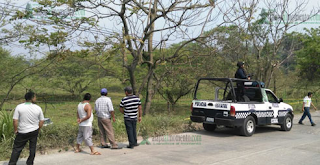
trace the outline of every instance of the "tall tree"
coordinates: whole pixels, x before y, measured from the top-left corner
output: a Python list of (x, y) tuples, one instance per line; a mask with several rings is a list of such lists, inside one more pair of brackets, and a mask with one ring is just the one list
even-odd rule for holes
[[(59, 31), (65, 31), (66, 26), (72, 27), (73, 30), (82, 31), (86, 31), (93, 34), (103, 41), (106, 45), (110, 45), (110, 38), (117, 38), (120, 44), (119, 45), (123, 54), (123, 66), (127, 69), (131, 86), (132, 86), (135, 94), (138, 95), (147, 87), (146, 100), (146, 111), (150, 108), (151, 102), (151, 97), (153, 92), (152, 87), (153, 72), (157, 64), (176, 58), (179, 54), (178, 52), (184, 45), (177, 49), (176, 53), (167, 56), (159, 59), (154, 59), (153, 51), (158, 48), (165, 47), (166, 41), (186, 38), (190, 42), (194, 41), (201, 36), (202, 32), (200, 32), (193, 36), (189, 37), (187, 31), (191, 31), (194, 26), (203, 26), (202, 31), (207, 23), (212, 21), (215, 17), (212, 16), (212, 10), (215, 5), (214, 1), (188, 0), (175, 0), (169, 2), (165, 0), (135, 1), (137, 0), (95, 1), (96, 0), (77, 1), (53, 1), (36, 0), (45, 7), (36, 10), (42, 13), (48, 13), (48, 7), (68, 5), (69, 12), (61, 12), (51, 11), (48, 17), (51, 23), (53, 22), (60, 27)], [(102, 23), (106, 19), (113, 20), (114, 30), (107, 30), (99, 29), (98, 25)], [(89, 13), (87, 18), (74, 19), (70, 16), (79, 10), (84, 10)], [(136, 75), (136, 70), (140, 66), (148, 68), (141, 81), (137, 80)], [(157, 35), (160, 40), (160, 41), (153, 40)]]
[(47, 66), (51, 64), (52, 63), (48, 63), (44, 60), (34, 60), (36, 61), (28, 60), (24, 59), (26, 58), (20, 57), (15, 57), (11, 56), (9, 52), (6, 50), (2, 48), (0, 48), (0, 70), (1, 78), (0, 83), (2, 87), (0, 91), (4, 96), (0, 103), (0, 109), (3, 107), (4, 103), (8, 100), (13, 89), (14, 89), (16, 85), (20, 84), (24, 79), (28, 77), (38, 73), (44, 70)]
[[(257, 78), (265, 82), (266, 82), (266, 86), (270, 86), (276, 72), (284, 63), (287, 60), (292, 56), (296, 46), (294, 42), (292, 42), (292, 46), (290, 50), (285, 58), (279, 58), (279, 52), (281, 51), (282, 45), (284, 41), (289, 30), (298, 25), (302, 24), (319, 13), (319, 9), (315, 8), (312, 10), (307, 10), (308, 1), (293, 0), (275, 1), (268, 0), (262, 1), (266, 9), (262, 9), (259, 19), (254, 19), (257, 11), (258, 5), (261, 1), (253, 0), (251, 1), (243, 2), (243, 4), (239, 1), (239, 4), (242, 4), (238, 9), (245, 15), (246, 15), (245, 19), (241, 22), (242, 26), (247, 27), (247, 32), (251, 37), (249, 39), (255, 50), (252, 52), (255, 56), (254, 60), (252, 60), (251, 67), (256, 71), (255, 74)], [(305, 17), (301, 17), (302, 14)], [(247, 57), (246, 60), (250, 60)]]
[(92, 52), (83, 50), (82, 51), (68, 52), (65, 58), (57, 61), (40, 74), (40, 79), (45, 79), (49, 84), (48, 88), (52, 88), (52, 87), (61, 89), (73, 95), (74, 97), (79, 96), (86, 90), (96, 81), (103, 77), (108, 76), (117, 76), (118, 70), (121, 68), (115, 68), (110, 60), (96, 59), (96, 52)]
[(297, 51), (297, 60), (299, 68), (300, 76), (298, 76), (302, 79), (306, 79), (309, 81), (313, 82), (313, 83), (319, 80), (320, 80), (320, 50), (319, 46), (320, 38), (320, 29), (318, 28), (311, 28), (310, 30), (306, 29), (305, 30), (306, 34), (301, 34), (300, 37), (299, 37), (303, 45), (301, 49)]
[[(286, 43), (288, 49), (287, 49), (285, 55), (282, 51), (283, 47), (282, 43), (290, 41), (286, 40), (288, 31), (298, 25), (302, 24), (320, 12), (316, 7), (312, 10), (307, 10), (308, 1), (292, 0), (276, 1), (266, 0), (262, 1), (254, 0), (247, 1), (239, 0), (234, 0), (230, 1), (232, 9), (228, 14), (224, 15), (224, 19), (228, 21), (234, 18), (240, 18), (235, 21), (229, 21), (230, 23), (227, 28), (221, 29), (213, 33), (211, 38), (212, 42), (205, 42), (208, 44), (212, 43), (217, 44), (216, 48), (217, 52), (224, 52), (226, 58), (232, 58), (236, 61), (246, 61), (249, 71), (254, 74), (254, 78), (258, 79), (265, 82), (266, 86), (270, 86), (275, 74), (281, 66), (283, 66), (287, 60), (291, 59), (297, 46), (299, 46), (298, 43), (290, 39), (291, 43)], [(265, 9), (260, 10), (260, 5), (263, 5)], [(235, 61), (233, 65), (235, 67)], [(282, 53), (281, 56), (278, 54)]]

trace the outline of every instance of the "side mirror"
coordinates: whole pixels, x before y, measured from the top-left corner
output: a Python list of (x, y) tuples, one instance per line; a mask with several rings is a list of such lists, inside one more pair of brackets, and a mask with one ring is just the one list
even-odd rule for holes
[(283, 100), (281, 97), (279, 100), (279, 103), (284, 101)]

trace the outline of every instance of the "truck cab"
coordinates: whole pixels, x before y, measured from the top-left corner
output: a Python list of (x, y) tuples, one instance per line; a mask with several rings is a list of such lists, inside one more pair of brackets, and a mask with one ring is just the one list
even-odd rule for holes
[(194, 96), (191, 107), (191, 114), (190, 119), (194, 122), (202, 123), (205, 130), (210, 131), (214, 131), (218, 125), (237, 128), (240, 129), (241, 134), (245, 136), (251, 136), (255, 133), (256, 126), (269, 125), (280, 125), (282, 131), (290, 131), (292, 127), (293, 113), (293, 108), (288, 104), (284, 103), (282, 99), (277, 97), (270, 89), (266, 89), (263, 83), (258, 81), (250, 81), (241, 79), (225, 78), (202, 78), (198, 80), (195, 89)]

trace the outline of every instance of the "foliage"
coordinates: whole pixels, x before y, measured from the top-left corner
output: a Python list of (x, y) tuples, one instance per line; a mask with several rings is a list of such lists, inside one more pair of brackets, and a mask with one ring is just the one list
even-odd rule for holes
[(8, 159), (11, 153), (13, 143), (14, 139), (14, 134), (13, 121), (12, 117), (13, 113), (12, 112), (2, 111), (0, 109), (0, 160), (3, 160), (4, 158)]
[(4, 0), (6, 1), (1, 1), (0, 12), (1, 10), (0, 21), (0, 46), (6, 45), (10, 45), (10, 44), (18, 41), (22, 38), (28, 35), (29, 30), (33, 28), (35, 26), (33, 25), (29, 25), (22, 21), (16, 21), (17, 18), (22, 19), (26, 17), (27, 15), (26, 13), (19, 11), (17, 11), (15, 6), (11, 4), (13, 2), (10, 0)]
[[(64, 46), (74, 38), (77, 38), (77, 44), (82, 45), (96, 53), (101, 53), (111, 47), (118, 49), (121, 53), (122, 64), (119, 64), (127, 70), (124, 75), (129, 78), (122, 78), (124, 81), (129, 80), (135, 94), (138, 95), (145, 91), (146, 107), (145, 112), (150, 108), (152, 96), (154, 94), (153, 75), (156, 65), (162, 61), (169, 61), (179, 56), (178, 52), (184, 45), (177, 47), (176, 52), (163, 58), (154, 58), (154, 50), (164, 48), (165, 42), (170, 39), (174, 39), (184, 36), (184, 31), (200, 25), (204, 27), (206, 23), (211, 22), (210, 16), (214, 3), (205, 1), (195, 1), (191, 0), (183, 1), (176, 1), (168, 3), (164, 0), (155, 0), (152, 4), (134, 1), (124, 1), (120, 3), (113, 1), (107, 1), (103, 4), (93, 1), (89, 4), (84, 1), (64, 1), (36, 0), (42, 6), (34, 10), (35, 14), (40, 14), (47, 13), (47, 19), (41, 23), (52, 26), (52, 30), (47, 32), (39, 30), (42, 34), (35, 34), (27, 40), (22, 41), (28, 45), (37, 47), (44, 44), (54, 47), (59, 50), (68, 48)], [(73, 18), (74, 12), (69, 12), (49, 11), (52, 7), (63, 6), (68, 9), (68, 11), (86, 10), (94, 15), (91, 17)], [(109, 31), (98, 26), (105, 18), (110, 18), (117, 23), (116, 30)], [(84, 31), (95, 35), (92, 37), (83, 37), (80, 33)], [(153, 40), (153, 35), (161, 34), (161, 41), (157, 41)], [(191, 38), (186, 42), (191, 42), (202, 35), (198, 34), (195, 38)], [(155, 28), (157, 22), (163, 23), (161, 28)], [(96, 12), (102, 9), (105, 12)], [(135, 77), (138, 75), (142, 77), (139, 81), (139, 77)], [(201, 16), (208, 15), (207, 18)], [(152, 43), (157, 42), (156, 46)], [(78, 38), (77, 34), (81, 35)], [(199, 19), (196, 21), (192, 20)]]
[(71, 147), (75, 145), (76, 140), (75, 140), (77, 135), (78, 127), (76, 124), (70, 124), (64, 123), (60, 121), (62, 123), (56, 123), (43, 127), (39, 135), (38, 146), (39, 150), (45, 150), (60, 147), (66, 146)]
[(173, 110), (174, 106), (180, 98), (190, 93), (192, 90), (194, 86), (194, 79), (185, 74), (184, 75), (181, 67), (181, 69), (179, 68), (180, 69), (175, 69), (175, 71), (173, 72), (169, 72), (163, 79), (159, 88), (158, 89), (159, 94), (169, 103), (171, 104)]
[(0, 111), (0, 142), (10, 141), (13, 137), (14, 136), (13, 121), (12, 117), (13, 113), (13, 111), (9, 112), (5, 111)]
[[(190, 93), (194, 86), (198, 71), (202, 70), (196, 70), (197, 66), (194, 61), (198, 58), (192, 58), (197, 55), (190, 53), (193, 52), (192, 47), (196, 47), (196, 44), (191, 43), (181, 50), (179, 58), (159, 65), (155, 71), (154, 76), (157, 85), (155, 85), (155, 90), (167, 101), (168, 105), (168, 110), (174, 110), (174, 106), (178, 101), (182, 97)], [(175, 45), (168, 49), (158, 53), (167, 55), (171, 53), (169, 52), (174, 52), (177, 46), (181, 45), (182, 43)], [(157, 57), (158, 55), (154, 56)]]
[(22, 57), (15, 57), (11, 56), (9, 51), (2, 48), (0, 48), (0, 84), (2, 87), (1, 91), (3, 92), (7, 92), (2, 88), (7, 88), (21, 75), (16, 75), (19, 73), (29, 66), (29, 63)]
[(0, 95), (4, 96), (0, 102), (0, 110), (7, 99), (9, 99), (9, 95), (16, 85), (21, 83), (22, 79), (23, 80), (29, 75), (33, 73), (33, 69), (30, 62), (26, 61), (23, 57), (14, 57), (10, 55), (10, 52), (0, 47), (0, 83), (1, 87), (0, 91)]
[(300, 71), (301, 78), (304, 78), (308, 80), (315, 81), (320, 79), (320, 50), (319, 46), (320, 38), (320, 29), (318, 28), (314, 29), (314, 28), (309, 29), (311, 30), (305, 29), (306, 33), (307, 34), (301, 34), (300, 40), (302, 41), (303, 45), (301, 49), (297, 51), (297, 60)]
[(40, 79), (46, 79), (49, 84), (45, 84), (44, 86), (52, 87), (53, 86), (61, 89), (66, 91), (75, 96), (79, 96), (83, 92), (88, 89), (89, 86), (96, 80), (109, 74), (104, 70), (96, 63), (94, 59), (88, 57), (88, 53), (85, 53), (82, 51), (76, 52), (71, 53), (61, 60), (56, 62), (47, 69), (47, 70), (40, 74)]

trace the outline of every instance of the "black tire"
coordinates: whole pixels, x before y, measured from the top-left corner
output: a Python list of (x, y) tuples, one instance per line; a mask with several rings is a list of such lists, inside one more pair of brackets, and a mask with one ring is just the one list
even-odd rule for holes
[(203, 123), (203, 128), (207, 131), (211, 132), (215, 131), (216, 127), (217, 127), (216, 124), (209, 124)]
[(244, 121), (242, 128), (241, 126), (240, 129), (241, 135), (246, 136), (248, 137), (253, 135), (255, 131), (256, 127), (256, 123), (254, 118), (252, 116), (248, 116)]
[(284, 131), (290, 131), (293, 125), (292, 120), (293, 122), (293, 120), (292, 116), (288, 114), (288, 116), (287, 114), (284, 118), (284, 121), (281, 125), (281, 130)]

